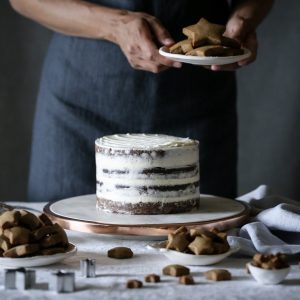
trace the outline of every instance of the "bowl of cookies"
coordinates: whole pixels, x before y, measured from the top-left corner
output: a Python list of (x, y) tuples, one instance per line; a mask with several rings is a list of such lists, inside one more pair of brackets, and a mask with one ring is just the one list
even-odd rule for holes
[(290, 267), (286, 259), (285, 255), (280, 253), (274, 254), (264, 254), (258, 253), (254, 255), (254, 256), (251, 262), (247, 263), (246, 267), (248, 271), (256, 281), (262, 284), (267, 285), (274, 285), (279, 283), (283, 281), (286, 277), (290, 271)]
[(204, 18), (201, 18), (197, 23), (183, 28), (182, 31), (186, 38), (169, 47), (164, 46), (159, 49), (159, 53), (163, 56), (175, 61), (197, 65), (221, 65), (234, 63), (246, 59), (251, 55), (251, 51), (241, 47), (237, 41), (223, 35), (226, 29), (224, 25), (211, 23)]
[(172, 233), (168, 233), (168, 240), (146, 246), (150, 249), (158, 251), (164, 254), (167, 258), (176, 263), (188, 265), (198, 265), (202, 266), (215, 264), (221, 261), (230, 255), (238, 251), (240, 248), (230, 246), (227, 241), (227, 234), (214, 229), (210, 231), (197, 229), (187, 229), (186, 227), (182, 226)]
[(0, 265), (8, 267), (32, 267), (52, 264), (60, 261), (68, 257), (75, 255), (77, 250), (75, 245), (69, 243), (66, 233), (60, 225), (51, 221), (46, 214), (43, 213), (37, 216), (29, 211), (13, 209), (3, 212), (0, 216)]

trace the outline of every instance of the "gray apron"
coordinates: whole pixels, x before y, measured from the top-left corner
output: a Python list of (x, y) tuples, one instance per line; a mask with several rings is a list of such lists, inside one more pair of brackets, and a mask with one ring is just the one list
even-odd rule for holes
[[(71, 37), (55, 33), (49, 47), (43, 70), (36, 110), (33, 138), (28, 195), (28, 201), (50, 201), (78, 195), (95, 193), (95, 173), (94, 140), (100, 136), (118, 133), (161, 133), (193, 138), (200, 141), (200, 189), (202, 193), (231, 197), (236, 196), (237, 129), (235, 74), (230, 72), (213, 72), (200, 67), (185, 64), (181, 69), (170, 69), (158, 74), (132, 69), (118, 46), (108, 41)], [(198, 0), (100, 0), (93, 2), (108, 6), (143, 12), (156, 16), (169, 31), (175, 40), (183, 39), (181, 28), (194, 23), (202, 16), (213, 22), (225, 24), (229, 13), (227, 1), (217, 0), (202, 1)]]

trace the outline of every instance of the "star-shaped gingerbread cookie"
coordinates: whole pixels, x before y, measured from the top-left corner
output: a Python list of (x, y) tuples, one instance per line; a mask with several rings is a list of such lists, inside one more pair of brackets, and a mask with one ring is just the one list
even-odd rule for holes
[(188, 246), (188, 247), (193, 253), (197, 255), (204, 254), (210, 254), (214, 252), (214, 248), (213, 243), (211, 239), (206, 239), (200, 236), (196, 236), (195, 240), (191, 243)]
[(196, 47), (203, 45), (213, 44), (221, 44), (221, 37), (225, 30), (225, 26), (217, 24), (213, 24), (209, 22), (204, 18), (201, 18), (196, 24), (183, 28), (183, 34), (185, 34), (188, 38), (192, 40), (192, 44), (195, 48)]
[(225, 46), (235, 47), (239, 47), (239, 44), (235, 40), (222, 36), (225, 31), (225, 26), (223, 25), (211, 23), (204, 18), (201, 18), (196, 24), (188, 26), (183, 28), (183, 32), (192, 42), (193, 48), (198, 47), (204, 45), (219, 45), (223, 44)]
[(185, 232), (180, 232), (176, 233), (177, 232), (168, 234), (168, 242), (166, 246), (167, 249), (173, 249), (180, 252), (184, 251), (190, 242), (187, 238), (187, 236)]

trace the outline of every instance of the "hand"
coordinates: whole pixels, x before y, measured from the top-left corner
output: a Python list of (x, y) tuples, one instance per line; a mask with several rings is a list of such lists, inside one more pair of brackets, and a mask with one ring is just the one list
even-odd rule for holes
[(157, 42), (159, 45), (168, 46), (174, 44), (174, 42), (167, 30), (162, 25), (156, 17), (144, 13), (130, 12), (126, 12), (122, 17), (117, 30), (116, 42), (120, 47), (127, 58), (131, 66), (136, 69), (157, 73), (172, 67), (180, 68), (182, 63), (175, 62), (167, 59), (160, 55), (158, 51)]
[(241, 43), (241, 47), (248, 48), (251, 52), (251, 56), (244, 60), (240, 61), (236, 63), (224, 65), (212, 65), (210, 70), (217, 71), (233, 71), (241, 67), (249, 64), (255, 61), (257, 54), (257, 49), (258, 45), (256, 36), (256, 32), (252, 30), (251, 22), (240, 17), (234, 17), (229, 20), (226, 26), (226, 30), (223, 36), (226, 36), (235, 39)]

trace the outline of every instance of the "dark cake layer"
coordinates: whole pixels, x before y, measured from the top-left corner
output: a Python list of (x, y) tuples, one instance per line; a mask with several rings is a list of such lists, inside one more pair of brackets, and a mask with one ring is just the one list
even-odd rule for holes
[(163, 202), (147, 203), (142, 202), (136, 203), (128, 203), (126, 204), (117, 202), (102, 198), (97, 198), (97, 207), (104, 210), (109, 211), (113, 213), (134, 214), (142, 215), (145, 214), (149, 215), (150, 214), (162, 214), (181, 213), (191, 211), (192, 209), (199, 208), (200, 203), (200, 199), (198, 198), (177, 202), (161, 203)]
[[(135, 186), (134, 188), (139, 191), (144, 193), (147, 194), (152, 190), (153, 191), (158, 191), (162, 192), (167, 191), (179, 191), (184, 190), (189, 188), (193, 188), (194, 189), (199, 186), (199, 182), (195, 182), (190, 184), (172, 185), (163, 185), (143, 186)], [(118, 189), (125, 189), (132, 188), (132, 186), (124, 185), (115, 185), (115, 188)]]
[[(137, 174), (143, 174), (147, 175), (154, 174), (162, 175), (173, 174), (178, 174), (188, 172), (197, 172), (198, 170), (197, 166), (195, 165), (191, 165), (189, 166), (178, 168), (163, 168), (159, 167), (144, 169), (143, 169)], [(126, 170), (111, 169), (102, 169), (102, 172), (105, 174), (129, 174), (131, 170), (125, 169)]]
[[(163, 192), (178, 192), (178, 196), (188, 192), (189, 193), (195, 193), (196, 190), (199, 186), (199, 181), (197, 181), (189, 184), (173, 185), (164, 185), (142, 186), (134, 186), (135, 191), (136, 190), (141, 195), (151, 195)], [(114, 186), (116, 190), (124, 190), (131, 189), (134, 187), (133, 186), (125, 185), (116, 185)], [(98, 191), (103, 193), (104, 189), (106, 192), (111, 190), (105, 189), (103, 182), (98, 182), (97, 180), (97, 184), (99, 188)]]

